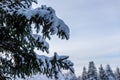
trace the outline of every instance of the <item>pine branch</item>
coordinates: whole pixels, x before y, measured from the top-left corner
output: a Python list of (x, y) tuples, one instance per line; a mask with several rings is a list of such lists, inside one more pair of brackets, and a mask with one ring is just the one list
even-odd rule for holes
[[(45, 56), (44, 57), (36, 54), (35, 49), (36, 47), (39, 51), (40, 49), (43, 53), (45, 50), (48, 54), (49, 52), (49, 45), (46, 41), (46, 38), (51, 39), (51, 35), (57, 35), (59, 38), (64, 39), (69, 39), (69, 29), (67, 25), (59, 18), (56, 16), (55, 11), (55, 10), (50, 7), (42, 6), (38, 8), (34, 9), (30, 8), (30, 7), (32, 4), (32, 2), (36, 2), (36, 0), (3, 0), (1, 1), (0, 2), (0, 52), (2, 52), (1, 55), (3, 55), (5, 56), (0, 56), (0, 72), (1, 70), (3, 76), (18, 77), (25, 78), (25, 76), (31, 76), (32, 74), (41, 73), (45, 74), (49, 77), (53, 77), (57, 78), (58, 73), (61, 72), (61, 69), (69, 69), (73, 72), (74, 72), (73, 67), (73, 63), (70, 61), (69, 61), (67, 56), (58, 56), (55, 52), (55, 55), (54, 56), (50, 58)], [(6, 59), (8, 58), (6, 55), (10, 55), (9, 56), (10, 59)]]

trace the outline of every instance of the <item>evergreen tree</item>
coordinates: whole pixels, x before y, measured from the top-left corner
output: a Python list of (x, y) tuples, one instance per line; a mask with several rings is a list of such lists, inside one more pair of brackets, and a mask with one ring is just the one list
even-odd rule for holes
[(107, 64), (106, 69), (106, 74), (109, 80), (115, 80), (115, 77), (109, 64), (108, 66)]
[(117, 66), (115, 73), (116, 80), (120, 80), (120, 71), (118, 67)]
[[(69, 29), (67, 25), (59, 18), (56, 16), (55, 11), (55, 10), (50, 7), (42, 6), (35, 9), (31, 9), (32, 3), (33, 2), (37, 3), (37, 1), (36, 0), (0, 0), (0, 79), (4, 80), (5, 79), (11, 77), (18, 77), (25, 78), (25, 76), (30, 76), (33, 74), (37, 73), (41, 73), (45, 74), (49, 77), (53, 77), (54, 76), (57, 80), (57, 75), (60, 71), (62, 69), (70, 69), (73, 73), (73, 64), (71, 61), (67, 60), (68, 58), (68, 56), (58, 56), (56, 52), (53, 57), (50, 57), (39, 55), (35, 52), (35, 49), (41, 50), (41, 51), (49, 53), (49, 46), (47, 42), (46, 43), (46, 39), (51, 39), (50, 35), (57, 35), (59, 38), (64, 39), (69, 39)], [(32, 31), (35, 30), (34, 32)]]
[(102, 64), (99, 69), (99, 76), (100, 80), (109, 80), (102, 66)]
[(88, 79), (86, 80), (98, 80), (98, 77), (96, 68), (94, 64), (94, 62), (89, 62), (88, 75)]
[(87, 80), (88, 77), (87, 72), (85, 67), (83, 67), (82, 78), (82, 80)]

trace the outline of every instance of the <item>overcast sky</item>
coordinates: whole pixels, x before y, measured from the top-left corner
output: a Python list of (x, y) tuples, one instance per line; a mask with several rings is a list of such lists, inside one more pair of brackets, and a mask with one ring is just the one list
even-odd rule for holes
[(76, 71), (76, 74), (79, 75), (82, 71), (83, 66), (89, 67), (88, 66), (88, 62), (90, 61), (94, 61), (97, 67), (98, 66), (102, 63), (105, 67), (106, 64), (110, 64), (112, 68), (118, 67), (116, 66), (120, 67), (120, 0), (73, 0), (38, 0), (40, 4), (32, 6), (34, 7), (41, 6), (41, 4), (44, 5), (50, 6), (54, 9), (55, 9), (57, 16), (60, 18), (69, 26), (70, 30), (70, 39), (66, 41), (67, 40), (61, 40), (56, 37), (56, 36), (51, 39), (50, 44), (50, 53), (51, 51), (50, 55), (54, 55), (51, 53), (56, 52), (57, 52), (61, 55), (69, 55), (71, 60), (74, 62), (74, 67)]

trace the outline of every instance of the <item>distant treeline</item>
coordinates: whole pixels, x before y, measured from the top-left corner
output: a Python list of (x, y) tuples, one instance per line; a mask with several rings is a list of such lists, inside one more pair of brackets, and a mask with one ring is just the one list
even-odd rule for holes
[(106, 65), (106, 68), (102, 68), (104, 67), (101, 65), (100, 66), (98, 70), (98, 72), (93, 61), (91, 61), (90, 63), (89, 61), (88, 69), (85, 68), (87, 67), (83, 67), (83, 71), (81, 75), (77, 78), (75, 74), (73, 74), (70, 72), (69, 72), (65, 74), (64, 73), (65, 80), (120, 80), (120, 71), (118, 66), (115, 71), (112, 70), (110, 66), (111, 65)]

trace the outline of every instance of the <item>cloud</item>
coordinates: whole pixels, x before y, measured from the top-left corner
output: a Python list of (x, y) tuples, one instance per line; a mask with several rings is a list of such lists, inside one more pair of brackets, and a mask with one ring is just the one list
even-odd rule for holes
[[(65, 21), (66, 24), (70, 27), (71, 33), (70, 40), (66, 41), (67, 40), (62, 40), (62, 41), (57, 38), (53, 38), (50, 42), (49, 40), (50, 46), (50, 52), (52, 53), (56, 51), (62, 55), (69, 55), (71, 60), (75, 63), (75, 68), (78, 72), (76, 73), (80, 73), (83, 66), (88, 64), (89, 61), (94, 60), (96, 64), (96, 65), (103, 64), (111, 64), (113, 68), (117, 66), (120, 66), (120, 63), (117, 61), (120, 61), (120, 54), (119, 56), (120, 50), (120, 9), (120, 0), (79, 0), (75, 0), (74, 2), (71, 0), (59, 0), (61, 1), (55, 0), (40, 0), (39, 4), (36, 6), (34, 4), (34, 8), (35, 7), (40, 6), (40, 4), (44, 4), (53, 7), (56, 11), (57, 16), (58, 16)], [(54, 54), (49, 54), (52, 55)]]

